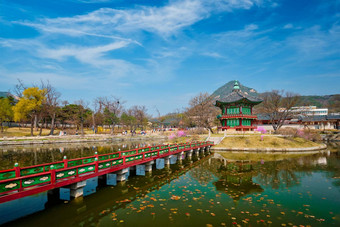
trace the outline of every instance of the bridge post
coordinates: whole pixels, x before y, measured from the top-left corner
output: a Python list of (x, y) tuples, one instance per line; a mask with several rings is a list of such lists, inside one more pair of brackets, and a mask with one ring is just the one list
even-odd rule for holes
[(14, 167), (15, 166), (14, 168), (15, 170), (15, 177), (20, 177), (20, 168), (18, 163), (15, 163)]
[(56, 180), (56, 172), (53, 165), (51, 165), (50, 168), (51, 180), (51, 184), (55, 184)]
[(64, 168), (67, 168), (68, 167), (68, 163), (67, 156), (64, 156), (63, 159), (64, 164)]

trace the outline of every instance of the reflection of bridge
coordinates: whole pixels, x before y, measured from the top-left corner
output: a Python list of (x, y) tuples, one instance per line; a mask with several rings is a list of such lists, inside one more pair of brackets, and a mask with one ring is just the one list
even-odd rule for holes
[(196, 142), (194, 143), (188, 143), (168, 145), (161, 145), (150, 147), (135, 148), (136, 149), (100, 155), (97, 154), (93, 156), (73, 159), (50, 163), (21, 168), (17, 166), (13, 169), (0, 171), (0, 203), (6, 202), (45, 191), (70, 185), (76, 185), (89, 179), (99, 176), (116, 172), (118, 181), (123, 179), (118, 179), (120, 177), (125, 177), (126, 168), (141, 165), (146, 165), (145, 171), (149, 171), (153, 161), (162, 158), (168, 161), (172, 155), (184, 155), (184, 152), (188, 152), (191, 156), (193, 150), (208, 150), (214, 144), (211, 142)]
[[(184, 168), (178, 168), (178, 170), (173, 170), (175, 169), (170, 170), (170, 166), (164, 171), (168, 171), (164, 177), (164, 173), (146, 177), (146, 181), (142, 186), (138, 186), (138, 189), (127, 190), (127, 194), (122, 192), (122, 187), (125, 186), (117, 187), (115, 192), (110, 191), (110, 194), (115, 194), (114, 200), (110, 199), (108, 200), (107, 196), (109, 193), (97, 193), (95, 197), (90, 197), (83, 201), (83, 203), (79, 206), (86, 207), (86, 211), (83, 212), (82, 215), (76, 215), (73, 213), (74, 211), (71, 206), (64, 208), (69, 210), (69, 212), (63, 212), (69, 216), (70, 216), (70, 220), (74, 220), (73, 224), (79, 223), (83, 223), (89, 226), (95, 224), (95, 226), (101, 217), (103, 210), (107, 215), (121, 208), (124, 208), (130, 204), (137, 199), (144, 195), (149, 194), (155, 190), (157, 190), (163, 186), (178, 178), (194, 167), (207, 160), (211, 156), (206, 156), (199, 160), (195, 161), (190, 165), (188, 160), (186, 163), (180, 164), (180, 166), (175, 165), (175, 166)], [(114, 201), (126, 201), (128, 198), (128, 202), (121, 202), (117, 203)], [(134, 184), (135, 182), (131, 183)]]

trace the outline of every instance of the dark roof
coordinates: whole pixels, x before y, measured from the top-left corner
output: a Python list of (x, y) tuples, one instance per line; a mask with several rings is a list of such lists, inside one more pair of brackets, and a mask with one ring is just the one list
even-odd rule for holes
[(323, 115), (321, 116), (311, 116), (303, 117), (302, 120), (304, 122), (319, 121), (336, 120), (340, 120), (340, 115)]
[(246, 93), (241, 91), (242, 90), (233, 90), (230, 94), (219, 100), (216, 100), (216, 106), (218, 102), (221, 103), (233, 103), (238, 102), (242, 100), (245, 100), (246, 102), (255, 103), (257, 104), (262, 102), (263, 100), (257, 97), (253, 96), (250, 95)]
[(327, 115), (327, 119), (330, 120), (340, 120), (340, 115)]
[(257, 114), (257, 119), (260, 120), (270, 120), (271, 119), (269, 114)]

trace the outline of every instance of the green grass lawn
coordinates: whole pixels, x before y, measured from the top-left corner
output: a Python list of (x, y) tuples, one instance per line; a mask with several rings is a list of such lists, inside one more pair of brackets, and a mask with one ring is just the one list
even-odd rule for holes
[(319, 146), (320, 144), (297, 137), (292, 137), (284, 138), (286, 137), (265, 136), (264, 135), (263, 140), (261, 140), (261, 135), (251, 135), (253, 136), (249, 136), (243, 137), (244, 136), (234, 137), (226, 137), (220, 144), (216, 145), (216, 147), (225, 148), (301, 148)]
[[(0, 137), (24, 137), (31, 136), (30, 131), (32, 129), (28, 128), (24, 128), (14, 127), (10, 127), (12, 128), (7, 128), (2, 134), (0, 131)], [(50, 129), (45, 129), (43, 128), (42, 132), (42, 136), (48, 136), (50, 132)], [(85, 134), (93, 134), (93, 131), (90, 129), (85, 128), (84, 131)], [(33, 131), (34, 136), (38, 136), (40, 131), (40, 129)], [(55, 129), (54, 131), (54, 135), (59, 135), (60, 130), (59, 129)], [(78, 129), (79, 133), (80, 135), (80, 131)], [(76, 129), (72, 130), (75, 131), (75, 130)], [(69, 132), (68, 134), (70, 134)]]

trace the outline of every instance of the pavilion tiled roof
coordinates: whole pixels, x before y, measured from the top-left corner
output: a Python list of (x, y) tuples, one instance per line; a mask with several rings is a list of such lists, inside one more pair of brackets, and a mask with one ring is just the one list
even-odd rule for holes
[(232, 103), (240, 101), (243, 99), (250, 101), (248, 102), (257, 103), (261, 103), (263, 100), (257, 97), (253, 96), (250, 95), (245, 93), (238, 89), (236, 90), (234, 89), (230, 94), (226, 96), (221, 99), (216, 101), (217, 102), (228, 103)]

